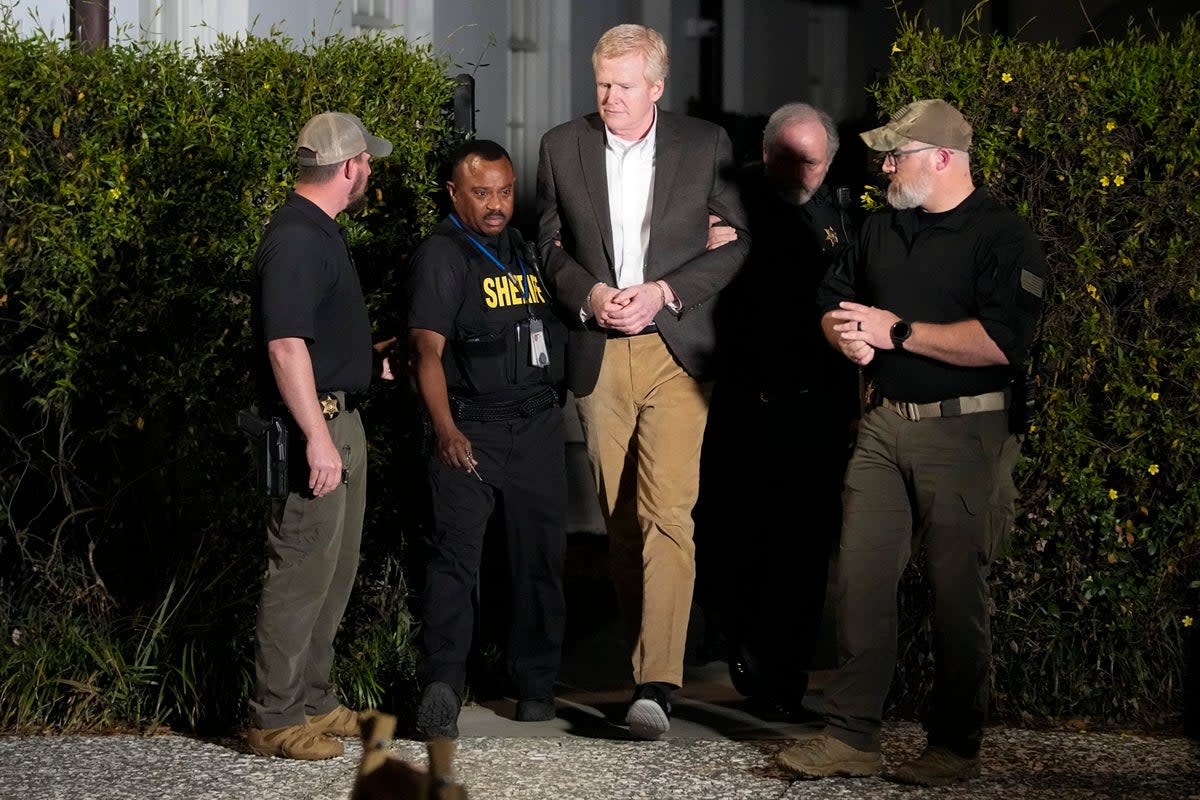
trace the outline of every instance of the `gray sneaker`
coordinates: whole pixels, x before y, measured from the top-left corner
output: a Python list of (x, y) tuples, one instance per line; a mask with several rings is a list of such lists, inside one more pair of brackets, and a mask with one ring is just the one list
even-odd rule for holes
[(881, 753), (858, 750), (827, 734), (819, 734), (809, 739), (798, 742), (779, 752), (778, 759), (780, 764), (800, 776), (814, 778), (838, 776), (855, 777), (865, 777), (877, 774), (882, 766)]
[(919, 757), (902, 763), (894, 770), (883, 775), (885, 779), (898, 783), (930, 787), (943, 786), (977, 777), (982, 773), (978, 756), (971, 758), (964, 758), (942, 747), (936, 746), (928, 746)]
[(453, 739), (458, 737), (457, 719), (460, 711), (460, 700), (454, 689), (445, 682), (433, 681), (425, 687), (416, 712), (416, 726), (418, 734), (426, 740), (437, 738), (449, 738)]

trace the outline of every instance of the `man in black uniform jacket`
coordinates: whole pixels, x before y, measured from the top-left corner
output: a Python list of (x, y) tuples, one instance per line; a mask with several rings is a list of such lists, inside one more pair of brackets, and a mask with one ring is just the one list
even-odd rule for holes
[(867, 368), (879, 404), (862, 417), (843, 488), (843, 523), (837, 567), (838, 668), (824, 689), (824, 732), (780, 752), (782, 765), (805, 776), (870, 775), (880, 770), (880, 727), (897, 655), (897, 589), (909, 557), (925, 546), (925, 572), (935, 595), (932, 622), (935, 675), (925, 726), (928, 745), (919, 757), (903, 763), (885, 777), (908, 784), (942, 785), (980, 775), (979, 752), (988, 710), (991, 648), (988, 575), (1012, 528), (1017, 491), (1012, 477), (1021, 438), (1010, 430), (1011, 383), (1033, 341), (1048, 272), (1041, 247), (1027, 223), (973, 184), (969, 155), (973, 130), (957, 109), (934, 98), (906, 105), (887, 124), (861, 135), (868, 146), (883, 153), (890, 209), (867, 218), (852, 254), (831, 269), (818, 297), (826, 339), (848, 360)]
[(457, 719), (464, 690), (473, 623), (472, 593), (479, 571), (485, 530), (498, 496), (502, 496), (513, 599), (506, 660), (517, 698), (516, 718), (526, 722), (554, 717), (553, 688), (559, 666), (565, 619), (562, 573), (565, 551), (566, 482), (564, 424), (559, 397), (567, 331), (554, 315), (534, 252), (508, 224), (512, 214), (515, 178), (509, 154), (494, 141), (474, 140), (462, 145), (451, 159), (452, 179), (446, 184), (454, 210), (414, 253), (407, 282), (409, 340), (417, 385), (436, 438), (428, 467), (434, 518), (422, 605), (421, 653), (417, 676), (423, 687), (416, 720), (419, 733), (427, 737), (457, 736)]
[(366, 497), (366, 439), (355, 398), (368, 388), (373, 366), (371, 331), (359, 279), (337, 214), (363, 207), (372, 158), (390, 154), (392, 144), (369, 134), (355, 115), (329, 111), (312, 118), (300, 132), (297, 150), (298, 172), (295, 189), (271, 218), (254, 259), (259, 281), (252, 314), (263, 345), (259, 407), (287, 410), (291, 435), (290, 493), (272, 502), (267, 524), (268, 564), (258, 609), (255, 652), (256, 686), (251, 700), (252, 726), (247, 733), (248, 746), (257, 754), (303, 759), (325, 759), (343, 754), (343, 746), (333, 736), (359, 736), (358, 715), (341, 704), (330, 682), (334, 637), (347, 604), (357, 571)]
[[(856, 369), (828, 347), (821, 333), (815, 308), (816, 291), (834, 257), (852, 242), (848, 211), (824, 181), (839, 146), (838, 129), (828, 114), (804, 103), (788, 103), (771, 114), (763, 134), (762, 161), (746, 165), (738, 176), (752, 242), (747, 266), (723, 296), (718, 312), (721, 373), (713, 394), (702, 460), (702, 481), (698, 513), (698, 596), (708, 618), (724, 635), (735, 688), (751, 697), (759, 714), (795, 718), (800, 715), (820, 630), (830, 554), (840, 526), (840, 488), (851, 440), (850, 426), (858, 411)], [(713, 229), (712, 245), (733, 232), (723, 225)]]

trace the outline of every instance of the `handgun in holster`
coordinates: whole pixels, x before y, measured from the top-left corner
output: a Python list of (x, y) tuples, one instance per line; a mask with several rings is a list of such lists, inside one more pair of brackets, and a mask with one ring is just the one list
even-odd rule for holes
[(262, 417), (255, 406), (237, 411), (236, 426), (249, 437), (252, 455), (255, 465), (255, 489), (273, 498), (284, 498), (289, 494), (288, 475), (288, 427), (285, 419), (274, 415)]

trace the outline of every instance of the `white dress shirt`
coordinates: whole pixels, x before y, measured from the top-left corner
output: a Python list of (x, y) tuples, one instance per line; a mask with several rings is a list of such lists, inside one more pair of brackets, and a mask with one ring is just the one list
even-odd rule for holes
[(605, 155), (610, 217), (612, 228), (616, 281), (616, 288), (625, 288), (645, 282), (644, 272), (646, 251), (649, 242), (654, 174), (657, 111), (655, 121), (646, 135), (637, 141), (624, 140), (607, 130)]

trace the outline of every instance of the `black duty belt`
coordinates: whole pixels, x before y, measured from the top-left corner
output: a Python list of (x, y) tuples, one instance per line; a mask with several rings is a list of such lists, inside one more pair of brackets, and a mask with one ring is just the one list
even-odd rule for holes
[(540, 392), (522, 400), (505, 403), (484, 403), (468, 398), (450, 396), (450, 404), (453, 417), (457, 420), (484, 422), (499, 422), (531, 417), (559, 404), (557, 392), (553, 387), (547, 386)]
[(926, 418), (951, 417), (977, 413), (1006, 410), (1009, 405), (1009, 390), (1003, 390), (972, 396), (958, 397), (932, 403), (914, 403), (883, 398), (881, 405), (908, 420), (917, 421)]
[(356, 395), (340, 391), (327, 391), (318, 393), (318, 399), (320, 403), (323, 416), (328, 420), (336, 418), (339, 413), (354, 411), (361, 402), (360, 398)]
[[(337, 390), (335, 391), (321, 391), (317, 393), (317, 397), (323, 417), (327, 420), (334, 420), (340, 413), (354, 411), (362, 402), (362, 396)], [(282, 399), (267, 407), (275, 409), (276, 413), (290, 415), (290, 411)]]

